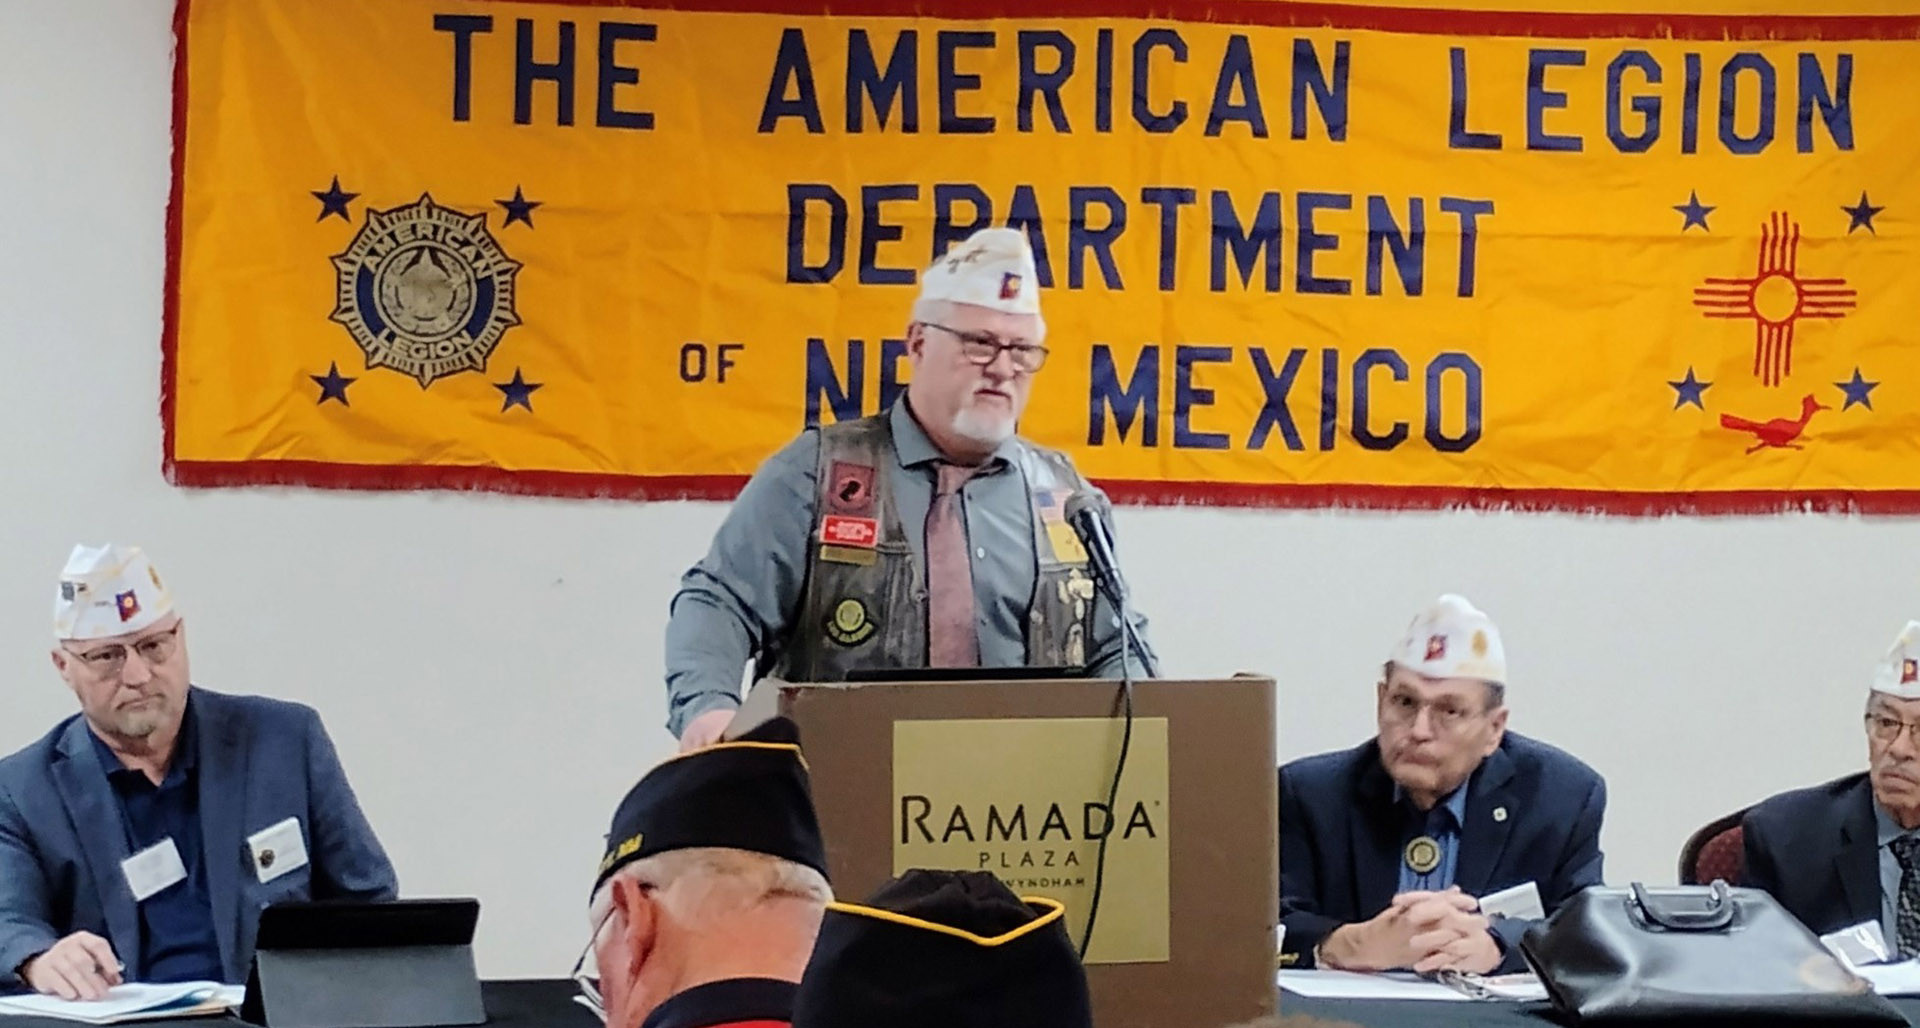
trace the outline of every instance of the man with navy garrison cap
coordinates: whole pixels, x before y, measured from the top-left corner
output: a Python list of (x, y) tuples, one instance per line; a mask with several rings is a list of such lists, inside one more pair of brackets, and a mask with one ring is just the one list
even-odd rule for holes
[(730, 1025), (773, 1026), (789, 1023), (793, 997), (831, 894), (825, 875), (825, 854), (795, 725), (778, 717), (735, 739), (670, 759), (649, 772), (627, 795), (615, 813), (589, 910), (593, 933), (576, 975), (588, 1000), (601, 1009), (608, 1028), (713, 1028)]

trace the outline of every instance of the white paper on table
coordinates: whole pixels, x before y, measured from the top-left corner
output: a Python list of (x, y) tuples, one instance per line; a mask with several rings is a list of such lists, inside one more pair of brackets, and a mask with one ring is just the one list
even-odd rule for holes
[(1423, 979), (1413, 974), (1392, 972), (1373, 974), (1324, 969), (1277, 971), (1277, 983), (1280, 988), (1305, 997), (1336, 999), (1467, 1001), (1469, 997), (1444, 984)]
[(1898, 963), (1857, 966), (1854, 971), (1871, 982), (1876, 992), (1882, 995), (1920, 995), (1920, 961), (1909, 960)]
[(0, 1015), (30, 1015), (102, 1025), (121, 1021), (166, 1016), (172, 1011), (200, 1011), (210, 1007), (239, 1007), (244, 999), (245, 987), (211, 982), (189, 982), (162, 984), (127, 983), (110, 988), (106, 998), (98, 1001), (70, 1001), (50, 996), (33, 995), (0, 997)]

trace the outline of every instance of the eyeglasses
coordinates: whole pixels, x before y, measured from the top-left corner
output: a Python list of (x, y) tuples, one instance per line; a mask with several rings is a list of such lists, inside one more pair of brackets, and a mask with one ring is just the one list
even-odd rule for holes
[(1486, 710), (1477, 710), (1448, 701), (1426, 703), (1406, 694), (1397, 693), (1388, 695), (1385, 702), (1385, 719), (1401, 727), (1415, 724), (1422, 709), (1429, 711), (1429, 722), (1437, 733), (1447, 734), (1461, 730), (1471, 721), (1485, 714)]
[(607, 1018), (603, 997), (599, 987), (598, 968), (588, 969), (588, 962), (595, 957), (600, 936), (610, 922), (615, 909), (612, 905), (597, 923), (571, 975), (580, 992), (575, 1001), (593, 1011), (604, 1025)]
[(1894, 742), (1903, 732), (1911, 733), (1910, 738), (1916, 745), (1920, 745), (1920, 722), (1910, 722), (1879, 714), (1870, 713), (1865, 716), (1865, 722), (1869, 733), (1875, 740), (1885, 743)]
[(1045, 363), (1050, 351), (1044, 346), (1017, 341), (1007, 341), (991, 334), (964, 332), (937, 323), (923, 322), (927, 327), (939, 329), (954, 336), (960, 341), (963, 354), (969, 362), (979, 366), (987, 366), (994, 362), (1002, 350), (1008, 352), (1017, 371), (1030, 374), (1038, 371)]
[[(96, 675), (107, 677), (118, 675), (125, 667), (129, 649), (126, 645), (115, 644), (84, 652), (71, 649), (62, 644), (64, 649), (78, 659)], [(177, 650), (178, 635), (183, 623), (176, 623), (172, 628), (134, 642), (131, 647), (148, 666), (162, 666), (173, 657)]]

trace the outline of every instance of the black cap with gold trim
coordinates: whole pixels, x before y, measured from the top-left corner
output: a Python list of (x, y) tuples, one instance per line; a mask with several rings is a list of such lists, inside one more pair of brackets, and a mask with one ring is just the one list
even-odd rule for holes
[(649, 771), (621, 802), (612, 821), (606, 854), (600, 863), (594, 886), (595, 892), (618, 869), (637, 860), (676, 849), (715, 847), (760, 852), (827, 872), (824, 846), (810, 792), (808, 769), (800, 749), (797, 725), (785, 718), (774, 718), (736, 739), (673, 757)]
[(1018, 897), (990, 873), (913, 870), (883, 886), (865, 905), (830, 903), (810, 962), (796, 997), (793, 1028), (1092, 1028), (1085, 973), (1064, 926), (1064, 907), (1052, 899)]

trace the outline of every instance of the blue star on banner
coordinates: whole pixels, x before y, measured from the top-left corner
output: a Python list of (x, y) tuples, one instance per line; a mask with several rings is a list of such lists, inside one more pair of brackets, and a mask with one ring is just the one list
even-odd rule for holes
[(1864, 380), (1860, 369), (1856, 366), (1850, 381), (1833, 383), (1845, 393), (1845, 400), (1842, 410), (1850, 409), (1857, 404), (1873, 410), (1870, 397), (1871, 391), (1878, 386), (1880, 382)]
[(520, 406), (531, 412), (531, 394), (543, 386), (543, 383), (529, 382), (524, 380), (521, 369), (516, 367), (515, 374), (510, 382), (492, 384), (503, 393), (503, 402), (501, 410), (503, 413), (515, 406)]
[(315, 222), (324, 220), (331, 215), (337, 215), (343, 220), (352, 222), (346, 206), (361, 194), (342, 191), (337, 174), (332, 179), (329, 189), (324, 191), (310, 191), (312, 195), (322, 203), (322, 209)]
[(1867, 193), (1863, 190), (1858, 205), (1853, 207), (1841, 206), (1841, 210), (1850, 216), (1848, 235), (1862, 226), (1877, 236), (1877, 231), (1872, 222), (1872, 218), (1884, 210), (1885, 206), (1874, 206), (1869, 203)]
[(326, 376), (310, 375), (310, 379), (320, 387), (321, 393), (315, 404), (322, 404), (330, 400), (336, 400), (344, 406), (350, 406), (346, 393), (347, 387), (358, 379), (342, 376), (337, 369), (337, 362), (331, 362)]
[(1704, 411), (1703, 395), (1705, 390), (1711, 387), (1713, 383), (1699, 381), (1696, 377), (1694, 370), (1690, 365), (1684, 379), (1666, 383), (1677, 392), (1673, 409), (1677, 410), (1688, 403)]
[(1710, 231), (1707, 221), (1707, 215), (1718, 208), (1701, 204), (1697, 195), (1697, 190), (1692, 190), (1688, 202), (1682, 205), (1675, 205), (1671, 208), (1684, 215), (1682, 232), (1696, 225), (1706, 231)]
[(541, 206), (543, 202), (526, 200), (520, 186), (516, 185), (514, 196), (510, 199), (494, 201), (507, 212), (501, 228), (509, 227), (517, 221), (525, 224), (530, 228), (534, 227), (531, 216), (533, 209)]

